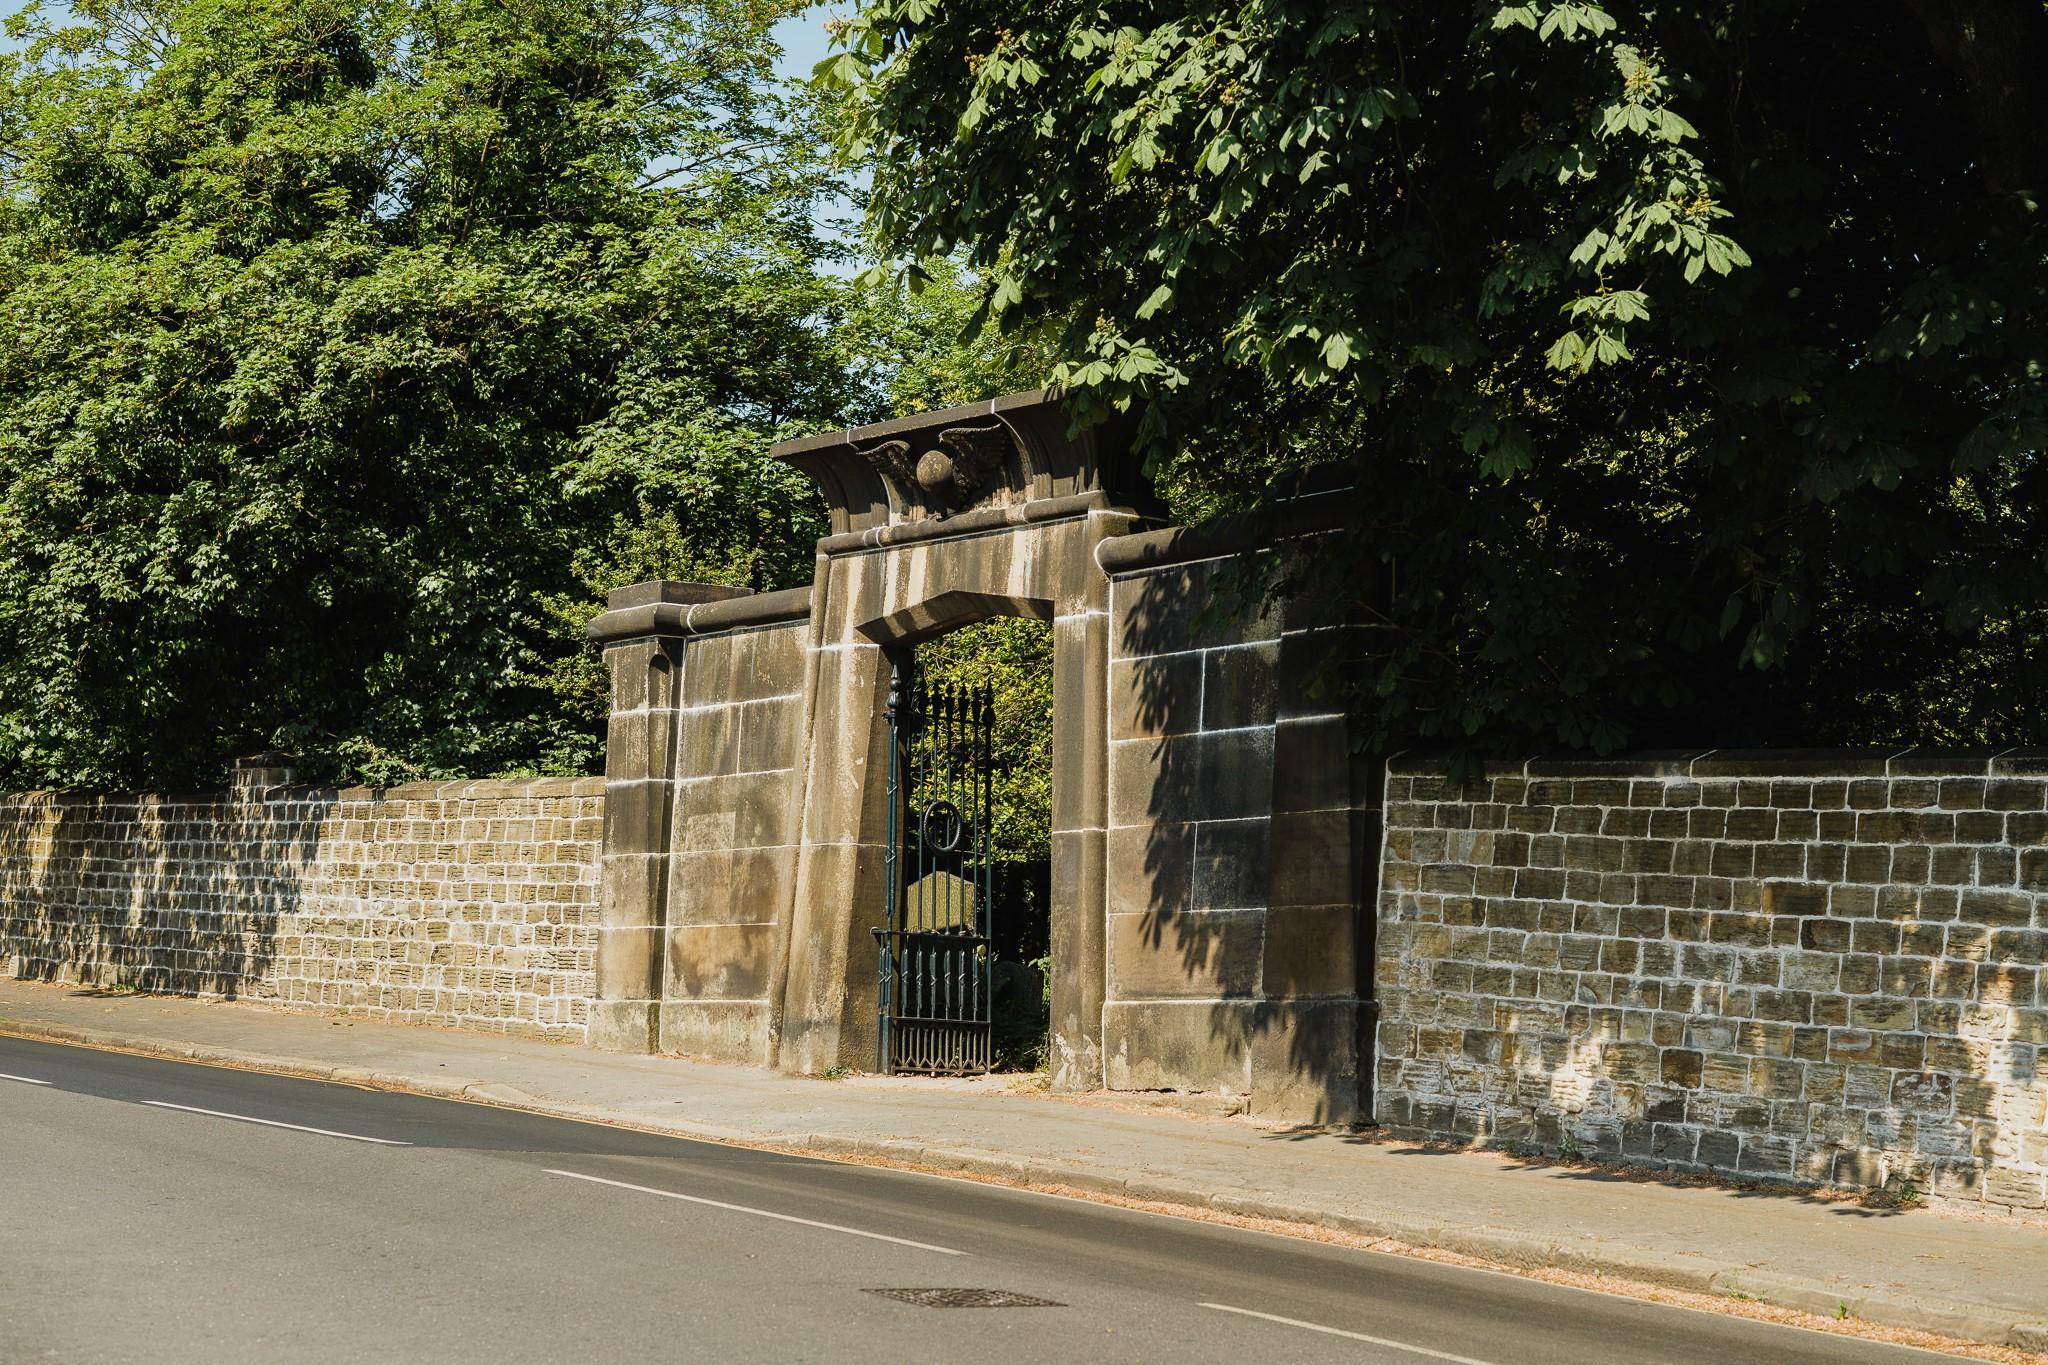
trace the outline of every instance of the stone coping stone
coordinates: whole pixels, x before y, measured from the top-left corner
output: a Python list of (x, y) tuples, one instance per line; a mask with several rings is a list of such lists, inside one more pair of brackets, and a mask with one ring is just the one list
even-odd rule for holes
[(81, 806), (106, 805), (231, 805), (327, 802), (539, 798), (603, 796), (606, 782), (602, 777), (551, 777), (524, 779), (479, 779), (417, 782), (386, 788), (300, 785), (253, 790), (212, 789), (177, 792), (107, 791), (56, 789), (0, 793), (0, 803)]
[(752, 590), (745, 587), (676, 580), (649, 580), (612, 589), (607, 595), (606, 604), (608, 612), (665, 603), (670, 604), (693, 605), (752, 595)]
[(1133, 576), (1181, 565), (1257, 552), (1281, 541), (1329, 534), (1342, 528), (1351, 489), (1309, 492), (1276, 505), (1269, 513), (1225, 517), (1193, 526), (1157, 528), (1106, 539), (1096, 549), (1096, 563), (1104, 573), (1113, 577)]
[(769, 455), (778, 459), (921, 431), (926, 428), (967, 423), (1007, 413), (1045, 406), (1054, 400), (1049, 390), (1037, 389), (1002, 395), (989, 400), (786, 440), (770, 447)]
[(655, 637), (683, 637), (808, 618), (811, 607), (811, 588), (807, 586), (770, 593), (727, 591), (718, 596), (691, 599), (684, 593), (662, 598), (650, 590), (666, 588), (690, 589), (701, 585), (656, 582), (619, 590), (611, 595), (615, 600), (640, 588), (650, 589), (649, 600), (616, 604), (593, 619), (585, 629), (589, 640), (608, 645)]
[[(1576, 777), (1656, 778), (1671, 777), (1716, 778), (1741, 777), (1828, 778), (1943, 776), (2048, 776), (2048, 750), (1928, 747), (1899, 749), (1712, 749), (1627, 752), (1608, 756), (1570, 756), (1483, 760), (1474, 774), (1481, 777), (1571, 778)], [(1442, 776), (1451, 761), (1450, 754), (1409, 751), (1388, 758), (1388, 773), (1398, 776)]]
[(686, 623), (691, 634), (706, 634), (748, 627), (786, 623), (808, 619), (811, 609), (812, 588), (807, 586), (704, 604), (691, 610)]

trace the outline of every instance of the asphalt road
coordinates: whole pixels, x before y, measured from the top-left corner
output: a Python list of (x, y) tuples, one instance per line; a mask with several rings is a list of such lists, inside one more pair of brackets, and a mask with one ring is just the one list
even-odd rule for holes
[[(1594, 1362), (1911, 1362), (1942, 1356), (1571, 1290), (1509, 1277), (959, 1181), (636, 1133), (452, 1102), (0, 1037), (0, 1362), (508, 1362), (607, 1361), (1176, 1362), (1368, 1361), (1400, 1365), (1590, 1365)], [(1050, 1301), (1055, 1306), (931, 1307), (873, 1290), (988, 1289)]]

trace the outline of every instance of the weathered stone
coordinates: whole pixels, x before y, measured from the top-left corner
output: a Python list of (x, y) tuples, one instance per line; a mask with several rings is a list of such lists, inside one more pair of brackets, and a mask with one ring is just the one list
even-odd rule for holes
[(1275, 860), (1281, 855), (1274, 845), (1278, 826), (1270, 820), (1219, 820), (1188, 827), (1193, 833), (1193, 852), (1189, 907), (1195, 910), (1262, 909), (1268, 904), (1275, 877)]
[[(1486, 1131), (1497, 1121), (1535, 1134), (1582, 1124), (1591, 1095), (1602, 1095), (1622, 1153), (1781, 1178), (1874, 1183), (1937, 1160), (1964, 1163), (1956, 1188), (1981, 1196), (1986, 1171), (2009, 1175), (2004, 1206), (2024, 1210), (2048, 1164), (2048, 1138), (2029, 1148), (2019, 1138), (2048, 1120), (2048, 1093), (2031, 1086), (2024, 1107), (1994, 1077), (2035, 1075), (2048, 1024), (2042, 967), (2048, 941), (2036, 891), (2048, 891), (2048, 852), (2029, 843), (2048, 780), (1923, 770), (1890, 782), (1855, 775), (1748, 778), (1741, 758), (1717, 759), (1682, 836), (1642, 821), (1641, 776), (1628, 786), (1628, 808), (1558, 804), (1621, 795), (1593, 784), (1552, 792), (1539, 777), (1518, 795), (1554, 804), (1541, 812), (1506, 801), (1495, 825), (1530, 843), (1420, 847), (1406, 811), (1389, 810), (1378, 947), (1382, 1038), (1408, 1027), (1439, 1067), (1426, 1105), (1417, 1092), (1381, 1093), (1383, 1107), (1446, 1137)], [(1389, 936), (1385, 931), (1404, 894), (1430, 898), (1442, 938)], [(1440, 792), (1426, 811), (1429, 830), (1458, 829), (1456, 793)], [(1606, 1013), (1621, 1002), (1646, 1012), (1638, 1024)]]
[(771, 922), (674, 925), (667, 932), (665, 1000), (766, 1000), (774, 973), (779, 927)]
[(1265, 903), (1275, 906), (1353, 904), (1359, 896), (1360, 884), (1356, 859), (1360, 850), (1360, 832), (1351, 811), (1337, 810), (1274, 815), (1270, 821), (1270, 861)]
[(1275, 1115), (1306, 1123), (1349, 1124), (1357, 1117), (1359, 1091), (1357, 1071), (1357, 1005), (1350, 1000), (1292, 1002), (1284, 997), (1264, 1003), (1255, 1019), (1250, 1051), (1251, 1112), (1258, 1115)]
[(766, 1000), (664, 1000), (658, 1008), (658, 1049), (664, 1053), (767, 1064), (770, 1060), (767, 1050), (772, 1012)]
[(1113, 740), (1140, 739), (1195, 732), (1202, 727), (1202, 690), (1205, 656), (1198, 652), (1182, 652), (1119, 660), (1110, 665), (1108, 692), (1110, 706), (1109, 736)]
[(1350, 729), (1343, 717), (1314, 717), (1302, 719), (1283, 719), (1275, 725), (1272, 806), (1275, 814), (1355, 808), (1363, 803), (1354, 788)]
[(1276, 670), (1280, 647), (1277, 641), (1264, 641), (1212, 650), (1205, 653), (1202, 689), (1202, 729), (1219, 730), (1272, 726), (1276, 717)]
[(1252, 1043), (1259, 1030), (1259, 1004), (1253, 1000), (1229, 1001), (1112, 1001), (1104, 1005), (1104, 1073), (1109, 1088), (1121, 1090), (1172, 1090), (1242, 1095), (1250, 1093)]
[(1109, 927), (1109, 982), (1115, 999), (1250, 997), (1258, 992), (1264, 950), (1265, 918), (1263, 911), (1219, 911), (1165, 915), (1113, 915)]
[(705, 852), (684, 852), (672, 856), (669, 869), (668, 922), (671, 928), (687, 925), (731, 924), (784, 919), (793, 894), (796, 868), (796, 848), (787, 846), (771, 848), (737, 847)]
[(1103, 892), (1108, 864), (1105, 834), (1101, 830), (1067, 831), (1053, 833), (1051, 880), (1054, 893), (1049, 926), (1051, 959), (1049, 1046), (1054, 1086), (1068, 1090), (1089, 1090), (1102, 1084), (1102, 1018), (1106, 996), (1107, 918)]

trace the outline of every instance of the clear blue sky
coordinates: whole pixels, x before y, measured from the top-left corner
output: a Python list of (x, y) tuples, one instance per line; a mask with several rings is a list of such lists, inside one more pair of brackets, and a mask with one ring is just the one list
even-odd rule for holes
[(785, 51), (780, 71), (787, 78), (803, 79), (808, 77), (812, 69), (826, 54), (827, 44), (824, 26), (828, 18), (843, 11), (843, 5), (819, 4), (780, 23), (774, 28), (774, 35)]

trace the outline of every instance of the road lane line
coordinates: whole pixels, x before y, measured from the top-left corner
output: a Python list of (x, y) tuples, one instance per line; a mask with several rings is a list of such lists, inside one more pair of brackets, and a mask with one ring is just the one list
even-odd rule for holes
[(161, 1101), (141, 1101), (144, 1105), (331, 1137), (373, 1144), (395, 1146), (411, 1146), (410, 1142), (347, 1133), (265, 1119)]
[(558, 1169), (547, 1169), (545, 1173), (686, 1202), (842, 1233), (948, 1255), (969, 1255), (963, 1251), (831, 1223), (823, 1222), (761, 1209)]
[(53, 1084), (49, 1081), (6, 1073), (0, 1073), (0, 1080), (13, 1081), (32, 1085), (47, 1086)]
[(1334, 1336), (1341, 1337), (1459, 1365), (1494, 1365), (1493, 1362), (1441, 1351), (1415, 1344), (1360, 1333), (1291, 1318), (1213, 1302), (1201, 1302), (1199, 1306)]

